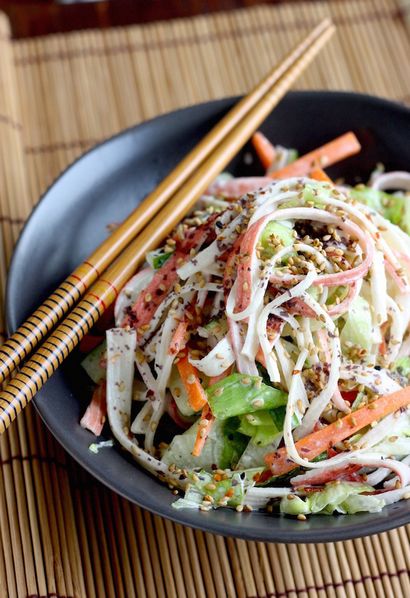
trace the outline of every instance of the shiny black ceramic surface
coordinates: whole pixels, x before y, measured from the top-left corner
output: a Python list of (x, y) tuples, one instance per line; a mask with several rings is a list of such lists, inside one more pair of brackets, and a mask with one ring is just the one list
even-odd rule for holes
[[(8, 327), (12, 330), (108, 235), (107, 224), (122, 220), (233, 104), (233, 98), (192, 107), (168, 114), (130, 129), (94, 148), (69, 167), (44, 195), (24, 228), (13, 257), (7, 288)], [(391, 506), (380, 513), (349, 516), (311, 517), (305, 522), (263, 513), (241, 514), (225, 509), (206, 513), (172, 508), (173, 497), (168, 488), (143, 471), (117, 448), (105, 450), (96, 455), (87, 450), (94, 437), (80, 427), (79, 421), (89, 397), (85, 381), (74, 356), (45, 386), (35, 400), (36, 407), (52, 433), (72, 456), (98, 479), (123, 496), (149, 510), (183, 524), (222, 534), (257, 540), (285, 542), (333, 541), (376, 533), (410, 522), (410, 501), (404, 501)], [(365, 148), (361, 154), (329, 170), (332, 177), (343, 176), (352, 181), (368, 176), (377, 161), (383, 162), (387, 169), (410, 169), (410, 111), (404, 107), (378, 99), (354, 94), (330, 92), (300, 92), (288, 94), (261, 128), (276, 143), (297, 148), (303, 153), (349, 130), (355, 131)], [(244, 166), (242, 151), (230, 166), (233, 172), (245, 174), (262, 174), (257, 162)]]

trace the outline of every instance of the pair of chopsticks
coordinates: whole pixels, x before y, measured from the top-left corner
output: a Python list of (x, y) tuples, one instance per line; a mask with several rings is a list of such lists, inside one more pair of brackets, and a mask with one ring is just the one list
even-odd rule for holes
[[(147, 252), (157, 247), (192, 207), (208, 186), (247, 141), (333, 34), (335, 27), (326, 18), (276, 66), (265, 77), (251, 92), (236, 104), (202, 140), (89, 258), (83, 262), (19, 328), (0, 349), (0, 383), (5, 381), (10, 375), (48, 334), (47, 339), (0, 393), (0, 433), (4, 431), (88, 332), (118, 295), (121, 288), (134, 273), (143, 260)], [(67, 313), (68, 315), (55, 330), (51, 332)]]

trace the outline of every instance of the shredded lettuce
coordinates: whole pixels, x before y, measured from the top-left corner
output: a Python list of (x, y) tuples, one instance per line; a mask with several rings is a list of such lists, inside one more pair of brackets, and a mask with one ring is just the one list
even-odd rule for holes
[(225, 506), (234, 507), (243, 504), (247, 488), (253, 484), (250, 474), (247, 476), (245, 472), (230, 472), (226, 474), (226, 478), (216, 482), (214, 475), (205, 471), (189, 473), (189, 487), (184, 498), (176, 501), (172, 506), (177, 509), (186, 508), (194, 508), (198, 509), (200, 505), (204, 504), (203, 501), (211, 507)]
[(287, 395), (282, 391), (267, 385), (262, 382), (260, 376), (251, 376), (235, 373), (212, 385), (206, 390), (211, 410), (214, 416), (218, 419), (225, 419), (236, 416), (255, 412), (259, 410), (275, 408), (286, 404), (287, 400)]
[(300, 514), (309, 514), (310, 512), (308, 503), (298, 496), (292, 494), (282, 498), (280, 504), (280, 512), (285, 514), (294, 515), (296, 516)]
[(351, 190), (351, 196), (358, 201), (377, 211), (384, 217), (394, 224), (398, 225), (405, 233), (410, 234), (410, 205), (409, 198), (402, 194), (391, 194), (361, 185)]
[(363, 402), (366, 397), (365, 393), (363, 392), (358, 392), (357, 396), (356, 397), (351, 406), (351, 410), (354, 411), (361, 407)]
[(346, 321), (340, 335), (340, 339), (342, 346), (348, 347), (350, 342), (352, 347), (352, 345), (356, 345), (370, 352), (372, 345), (372, 321), (369, 303), (362, 297), (359, 296), (353, 301), (350, 307)]
[(398, 359), (394, 362), (393, 366), (393, 370), (398, 372), (401, 376), (403, 376), (408, 379), (410, 378), (410, 357), (406, 356)]
[(383, 196), (387, 195), (380, 191), (363, 185), (358, 185), (357, 187), (353, 188), (350, 192), (351, 197), (355, 200), (375, 210), (380, 213), (383, 213), (384, 209), (383, 202)]
[(240, 422), (239, 418), (231, 418), (224, 421), (223, 426), (223, 430), (224, 444), (221, 457), (221, 463), (226, 467), (234, 468), (236, 466), (245, 450), (248, 443), (248, 438), (242, 434), (239, 426)]
[(149, 265), (155, 270), (160, 269), (165, 263), (173, 254), (173, 252), (164, 252), (162, 248), (160, 249), (149, 252), (146, 256), (146, 259)]
[(313, 202), (315, 207), (323, 207), (323, 203), (331, 196), (332, 191), (332, 187), (328, 183), (320, 182), (306, 184), (303, 192), (303, 196), (304, 202)]
[(263, 258), (271, 258), (277, 250), (277, 246), (272, 243), (272, 238), (281, 242), (284, 247), (291, 246), (294, 242), (293, 229), (291, 223), (288, 224), (286, 221), (279, 222), (275, 221), (270, 221), (265, 227), (260, 238), (260, 243), (263, 249)]
[(282, 437), (282, 434), (277, 434), (271, 445), (263, 446), (258, 446), (254, 444), (253, 439), (249, 440), (247, 445), (238, 462), (237, 469), (264, 468), (265, 464), (264, 458), (266, 454), (277, 450)]
[(202, 468), (205, 470), (210, 470), (214, 467), (225, 468), (231, 468), (235, 466), (246, 447), (248, 439), (238, 431), (238, 426), (239, 422), (228, 422), (216, 420), (213, 424), (200, 455), (196, 457), (192, 456), (192, 452), (198, 429), (198, 422), (196, 422), (187, 430), (182, 434), (174, 436), (173, 440), (162, 456), (162, 461), (168, 465), (174, 464), (178, 467), (185, 468)]
[(106, 352), (107, 344), (105, 339), (102, 343), (95, 348), (85, 357), (81, 363), (81, 365), (91, 379), (95, 384), (99, 384), (103, 380), (106, 378), (106, 367), (103, 367), (102, 363), (104, 359)]
[(348, 497), (342, 504), (341, 506), (344, 510), (346, 514), (354, 514), (360, 512), (379, 512), (385, 506), (385, 502), (381, 496), (371, 495), (353, 494)]
[(114, 444), (113, 440), (109, 440), (105, 441), (101, 441), (97, 443), (93, 443), (89, 445), (89, 451), (95, 454), (98, 454), (101, 449), (104, 448), (109, 448), (114, 446)]
[(368, 511), (373, 512), (381, 510), (384, 505), (384, 501), (371, 495), (364, 495), (361, 493), (373, 491), (373, 488), (367, 484), (352, 482), (344, 482), (339, 481), (326, 484), (323, 490), (309, 493), (304, 499), (297, 497), (290, 499), (290, 497), (285, 497), (281, 499), (280, 508), (280, 512), (292, 515), (301, 513), (306, 514), (322, 514), (329, 515), (335, 512), (347, 514), (362, 511)]
[(228, 331), (228, 327), (227, 323), (226, 318), (220, 318), (212, 320), (205, 325), (204, 328), (207, 332), (208, 336), (208, 342), (211, 346), (215, 346), (227, 335)]
[(168, 387), (174, 399), (180, 413), (184, 416), (189, 417), (195, 414), (195, 412), (189, 404), (187, 392), (176, 367), (173, 367), (171, 371), (170, 377), (168, 381)]
[(215, 421), (208, 436), (201, 453), (198, 457), (191, 456), (198, 429), (198, 422), (196, 422), (187, 430), (183, 434), (175, 435), (171, 443), (162, 456), (162, 462), (168, 465), (174, 464), (178, 467), (189, 469), (198, 467), (208, 470), (212, 469), (212, 465), (221, 466), (222, 453), (224, 449), (223, 426), (222, 422)]

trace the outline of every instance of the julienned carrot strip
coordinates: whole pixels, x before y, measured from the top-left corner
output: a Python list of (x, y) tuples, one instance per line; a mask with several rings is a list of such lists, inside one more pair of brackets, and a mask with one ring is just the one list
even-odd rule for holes
[(286, 178), (296, 176), (306, 176), (313, 168), (320, 167), (327, 167), (333, 164), (357, 153), (361, 150), (360, 144), (353, 132), (349, 132), (322, 146), (306, 154), (290, 164), (277, 171), (270, 173), (270, 177), (275, 179), (282, 178)]
[(208, 404), (206, 404), (203, 408), (200, 421), (198, 426), (198, 430), (192, 453), (193, 456), (196, 457), (200, 455), (202, 451), (212, 426), (215, 419), (212, 414)]
[(322, 182), (327, 182), (332, 183), (332, 181), (325, 172), (325, 171), (318, 167), (313, 169), (309, 172), (309, 177), (315, 180)]
[(186, 320), (182, 320), (184, 321), (179, 322), (172, 338), (170, 344), (168, 351), (169, 355), (177, 355), (180, 351), (184, 349), (187, 341), (187, 328), (188, 324)]
[(182, 381), (186, 390), (188, 396), (188, 400), (190, 405), (194, 411), (198, 411), (204, 407), (207, 403), (207, 396), (202, 386), (195, 367), (189, 362), (187, 354), (179, 359), (176, 364)]
[[(364, 427), (410, 404), (410, 386), (382, 397), (327, 426), (301, 439), (295, 443), (298, 453), (305, 459), (312, 460), (330, 447), (356, 433)], [(270, 468), (270, 475), (278, 476), (287, 473), (296, 467), (295, 463), (287, 457), (286, 448), (282, 448), (265, 456), (265, 462)]]
[(252, 137), (252, 143), (257, 154), (261, 162), (265, 169), (268, 169), (272, 164), (274, 160), (276, 155), (276, 151), (273, 145), (262, 133), (258, 131)]

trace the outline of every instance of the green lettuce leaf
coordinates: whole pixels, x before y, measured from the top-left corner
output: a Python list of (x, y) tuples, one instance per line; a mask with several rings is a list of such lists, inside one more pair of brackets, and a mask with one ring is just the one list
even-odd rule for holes
[(192, 472), (189, 473), (189, 486), (184, 498), (177, 501), (172, 506), (177, 509), (186, 508), (194, 508), (198, 509), (204, 499), (208, 501), (210, 508), (216, 508), (220, 506), (224, 506), (235, 507), (244, 503), (246, 491), (249, 487), (254, 485), (253, 479), (253, 475), (262, 469), (255, 469), (244, 472), (226, 472), (226, 478), (216, 482), (214, 475), (206, 471)]
[(196, 457), (192, 456), (192, 452), (198, 429), (198, 421), (182, 434), (174, 436), (173, 440), (162, 456), (162, 461), (169, 465), (174, 464), (178, 467), (190, 469), (201, 468), (210, 471), (215, 466), (222, 469), (229, 468), (233, 468), (239, 460), (248, 443), (248, 438), (238, 431), (239, 422), (216, 420), (213, 424), (200, 455)]
[(352, 303), (349, 309), (348, 316), (340, 334), (341, 345), (347, 347), (349, 342), (370, 352), (372, 345), (372, 321), (370, 309), (368, 302), (359, 295)]
[(82, 360), (81, 365), (91, 379), (95, 384), (99, 384), (102, 380), (106, 379), (106, 368), (102, 367), (101, 363), (104, 359), (107, 345), (105, 339), (102, 343), (95, 348)]
[(250, 376), (234, 373), (211, 386), (206, 390), (212, 413), (218, 419), (227, 419), (227, 418), (254, 412), (278, 407), (287, 403), (287, 394), (280, 390), (264, 384), (259, 376)]
[[(377, 504), (372, 500), (351, 500), (351, 499), (365, 492), (370, 492), (374, 489), (368, 484), (349, 482), (338, 482), (327, 483), (322, 491), (309, 493), (304, 499), (301, 497), (290, 500), (287, 496), (281, 499), (280, 508), (281, 512), (292, 515), (301, 513), (306, 514), (322, 514), (329, 515), (335, 512), (345, 513), (371, 510), (372, 513), (376, 507), (379, 511), (384, 505)], [(363, 496), (362, 499), (369, 499), (371, 496)]]

